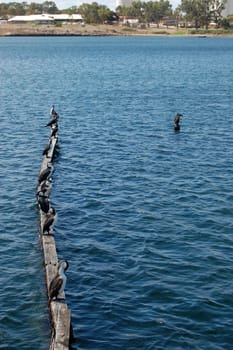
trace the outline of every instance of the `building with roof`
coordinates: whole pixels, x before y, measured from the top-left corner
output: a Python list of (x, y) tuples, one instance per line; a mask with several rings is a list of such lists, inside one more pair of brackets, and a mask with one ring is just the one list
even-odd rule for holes
[(13, 17), (8, 20), (8, 22), (21, 23), (32, 22), (30, 23), (45, 24), (59, 22), (83, 22), (83, 17), (79, 14), (67, 15), (69, 14), (41, 14), (39, 15), (17, 16)]

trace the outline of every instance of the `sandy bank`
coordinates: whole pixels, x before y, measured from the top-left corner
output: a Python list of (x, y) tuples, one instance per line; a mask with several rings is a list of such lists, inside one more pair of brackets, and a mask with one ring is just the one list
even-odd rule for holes
[[(0, 26), (0, 36), (153, 36), (186, 35), (191, 35), (185, 30), (181, 30), (177, 31), (176, 28), (144, 28), (146, 29), (132, 28), (124, 27), (116, 25), (87, 25), (83, 26), (79, 24), (63, 24), (62, 26), (29, 24), (24, 24), (2, 23)], [(205, 36), (213, 36), (213, 34), (205, 34)], [(229, 36), (233, 36), (233, 34), (229, 32)], [(227, 36), (221, 34), (221, 36)], [(198, 36), (200, 34), (195, 34)]]

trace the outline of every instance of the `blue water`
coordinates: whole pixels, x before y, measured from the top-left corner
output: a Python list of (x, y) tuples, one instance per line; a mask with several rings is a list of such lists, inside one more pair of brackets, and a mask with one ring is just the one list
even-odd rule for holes
[[(42, 157), (41, 153), (48, 140), (49, 130), (43, 126), (49, 119), (49, 109), (52, 102), (61, 116), (59, 124), (59, 154), (55, 160), (51, 201), (59, 214), (54, 228), (59, 258), (66, 258), (71, 265), (67, 273), (66, 299), (71, 310), (75, 339), (72, 349), (85, 350), (188, 350), (231, 350), (233, 341), (232, 320), (233, 316), (232, 283), (233, 267), (233, 164), (232, 160), (233, 110), (233, 38), (136, 38), (125, 37), (101, 38), (29, 38), (0, 38), (0, 189), (0, 268), (0, 349), (17, 350), (46, 350), (49, 345), (50, 331), (41, 246), (38, 234), (38, 211), (35, 198), (35, 190)], [(180, 133), (173, 132), (173, 118), (176, 111), (184, 114)]]

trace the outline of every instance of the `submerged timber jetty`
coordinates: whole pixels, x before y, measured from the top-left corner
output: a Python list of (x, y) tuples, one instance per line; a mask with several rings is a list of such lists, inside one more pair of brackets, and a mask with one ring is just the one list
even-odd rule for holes
[(53, 227), (52, 227), (56, 214), (55, 208), (52, 208), (50, 203), (51, 179), (53, 168), (52, 164), (56, 150), (56, 146), (58, 141), (58, 125), (59, 115), (54, 110), (54, 105), (50, 112), (51, 119), (45, 126), (50, 127), (50, 136), (48, 145), (45, 148), (43, 152), (43, 159), (40, 171), (38, 177), (37, 194), (36, 192), (40, 215), (39, 233), (43, 251), (46, 276), (46, 282), (48, 295), (50, 316), (51, 320), (51, 329), (52, 327), (50, 346), (49, 350), (68, 350), (69, 348), (72, 336), (71, 319), (71, 313), (66, 303), (64, 290), (66, 281), (65, 272), (68, 267), (68, 262), (64, 260), (59, 261), (58, 259), (54, 234)]

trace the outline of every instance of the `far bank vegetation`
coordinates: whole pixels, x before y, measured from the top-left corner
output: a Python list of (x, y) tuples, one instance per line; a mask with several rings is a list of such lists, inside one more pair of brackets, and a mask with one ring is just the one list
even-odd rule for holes
[(226, 0), (181, 0), (181, 4), (177, 8), (173, 9), (169, 0), (160, 0), (158, 1), (134, 1), (130, 7), (120, 6), (113, 11), (106, 6), (98, 4), (97, 2), (90, 3), (83, 3), (79, 6), (73, 6), (62, 11), (58, 9), (55, 2), (51, 1), (46, 1), (42, 3), (37, 3), (33, 2), (29, 3), (25, 2), (17, 3), (19, 2), (0, 3), (0, 17), (1, 21), (7, 20), (15, 16), (20, 16), (44, 14), (59, 14), (63, 13), (70, 14), (80, 14), (83, 18), (85, 24), (98, 24), (121, 25), (140, 28), (155, 26), (157, 28), (167, 28), (171, 27), (180, 28), (193, 28), (200, 31), (221, 28), (229, 31), (233, 22), (233, 17), (223, 18), (222, 13), (225, 7)]

